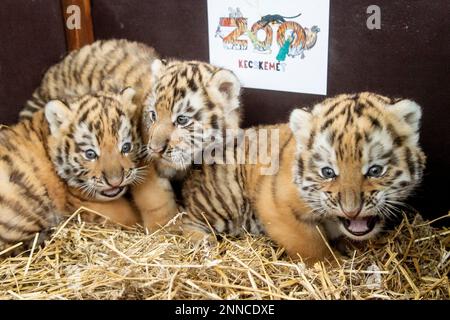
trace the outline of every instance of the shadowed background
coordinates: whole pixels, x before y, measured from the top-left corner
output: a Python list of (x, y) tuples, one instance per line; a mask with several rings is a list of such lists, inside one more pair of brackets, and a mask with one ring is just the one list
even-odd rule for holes
[[(406, 97), (415, 100), (422, 106), (424, 111), (421, 134), (421, 142), (428, 158), (424, 182), (410, 201), (427, 219), (447, 214), (450, 207), (448, 182), (450, 178), (449, 168), (450, 150), (449, 102), (450, 98), (450, 20), (448, 16), (450, 5), (449, 0), (398, 0), (331, 0), (328, 75), (328, 96), (343, 93), (369, 90), (390, 96)], [(0, 123), (9, 124), (17, 121), (18, 112), (39, 82), (46, 69), (61, 59), (66, 52), (61, 6), (58, 0), (2, 0), (0, 6)], [(91, 0), (95, 39), (122, 38), (144, 42), (155, 47), (162, 56), (209, 61), (206, 0)], [(295, 106), (310, 105), (323, 99), (322, 96), (252, 89), (244, 89), (242, 99), (244, 111), (244, 126), (287, 121), (289, 113)], [(381, 30), (369, 30), (366, 26), (366, 8), (373, 3), (381, 7)]]

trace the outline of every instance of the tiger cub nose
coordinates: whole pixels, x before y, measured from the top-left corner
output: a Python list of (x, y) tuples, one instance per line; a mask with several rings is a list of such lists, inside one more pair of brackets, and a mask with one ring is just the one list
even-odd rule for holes
[(155, 153), (159, 153), (161, 154), (165, 152), (163, 151), (165, 151), (167, 147), (167, 143), (159, 145), (156, 146), (154, 145), (149, 145), (150, 152), (151, 151)]
[(122, 184), (123, 180), (123, 175), (118, 176), (108, 177), (105, 174), (105, 180), (107, 184), (114, 188), (117, 187), (118, 187)]
[(150, 147), (150, 150), (155, 153), (162, 153), (163, 150), (164, 152), (165, 147)]
[(343, 210), (344, 215), (351, 219), (356, 218), (359, 214), (361, 210), (361, 209), (358, 208), (358, 209), (351, 210), (347, 211), (348, 210)]

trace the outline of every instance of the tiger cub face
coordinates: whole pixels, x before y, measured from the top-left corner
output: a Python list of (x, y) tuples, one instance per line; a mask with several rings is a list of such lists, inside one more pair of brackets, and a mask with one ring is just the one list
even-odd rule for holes
[(134, 118), (136, 106), (131, 102), (135, 92), (130, 87), (118, 94), (100, 93), (96, 95), (87, 95), (67, 104), (57, 100), (52, 100), (45, 105), (45, 116), (49, 124), (50, 134), (48, 141), (49, 154), (59, 176), (71, 187), (77, 189), (87, 198), (102, 201), (114, 200), (124, 194), (128, 186), (140, 179), (140, 170), (137, 166), (137, 155), (140, 145)]
[(240, 120), (239, 100), (240, 84), (237, 78), (231, 71), (219, 68), (203, 62), (191, 61), (171, 61), (165, 64), (160, 60), (155, 60), (152, 65), (153, 89), (147, 100), (142, 119), (142, 134), (149, 160), (156, 160), (159, 168), (163, 170), (163, 174), (169, 177), (174, 175), (177, 171), (189, 168), (194, 159), (198, 157), (207, 146), (219, 141), (221, 137), (216, 134), (226, 128), (238, 128)]
[(411, 100), (395, 101), (382, 96), (370, 93), (363, 93), (354, 95), (342, 95), (329, 99), (313, 107), (311, 111), (299, 109), (292, 112), (290, 119), (290, 126), (296, 138), (297, 146), (297, 156), (294, 171), (294, 178), (301, 196), (310, 206), (315, 214), (332, 223), (333, 227), (330, 232), (336, 235), (343, 234), (354, 240), (366, 240), (381, 231), (387, 218), (394, 215), (405, 199), (421, 180), (425, 164), (425, 156), (419, 145), (419, 124), (421, 117), (421, 107)]

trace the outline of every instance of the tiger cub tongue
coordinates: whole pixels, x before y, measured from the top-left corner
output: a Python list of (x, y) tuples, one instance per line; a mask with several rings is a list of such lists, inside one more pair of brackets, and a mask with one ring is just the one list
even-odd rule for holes
[(348, 219), (349, 223), (347, 226), (347, 227), (351, 232), (358, 233), (364, 233), (368, 231), (369, 231), (368, 220), (369, 219), (352, 219), (354, 220), (349, 220)]
[(121, 192), (121, 188), (119, 187), (115, 187), (117, 188), (113, 188), (106, 190), (103, 191), (103, 194), (107, 196), (112, 197), (117, 195)]

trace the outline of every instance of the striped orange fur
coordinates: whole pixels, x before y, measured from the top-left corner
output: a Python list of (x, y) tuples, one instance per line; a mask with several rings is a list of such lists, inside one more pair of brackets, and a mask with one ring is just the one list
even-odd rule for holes
[(114, 39), (112, 40), (100, 40), (70, 53), (60, 62), (54, 65), (47, 70), (39, 86), (34, 92), (31, 99), (29, 99), (20, 114), (21, 119), (30, 118), (34, 112), (43, 108), (48, 101), (55, 99), (66, 100), (101, 91), (116, 93), (128, 87), (135, 88), (136, 92), (134, 99), (135, 103), (140, 109), (143, 105), (146, 97), (151, 88), (151, 64), (158, 56), (154, 49), (142, 43)]

